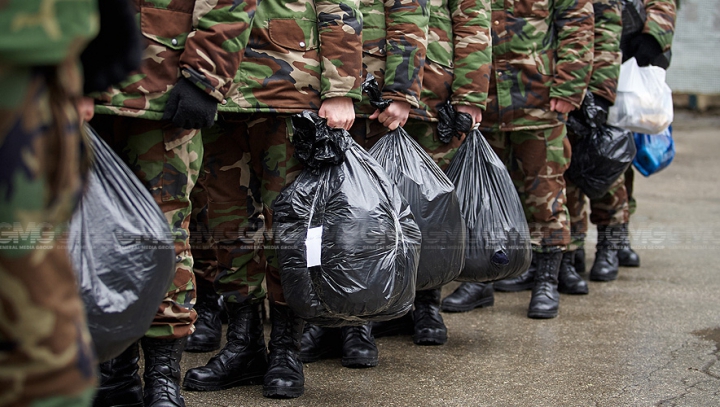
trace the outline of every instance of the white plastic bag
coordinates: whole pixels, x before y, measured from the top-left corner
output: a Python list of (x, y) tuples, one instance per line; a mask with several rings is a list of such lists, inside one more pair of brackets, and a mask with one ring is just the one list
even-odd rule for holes
[(666, 73), (664, 69), (655, 66), (639, 67), (634, 57), (622, 64), (619, 78), (616, 101), (609, 111), (608, 124), (636, 132), (650, 134), (656, 134), (661, 132), (673, 122), (673, 107), (671, 90), (665, 81)]

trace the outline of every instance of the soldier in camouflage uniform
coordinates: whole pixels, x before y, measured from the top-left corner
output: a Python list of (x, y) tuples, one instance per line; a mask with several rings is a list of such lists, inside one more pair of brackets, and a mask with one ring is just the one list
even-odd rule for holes
[[(293, 155), (291, 115), (307, 110), (317, 111), (331, 127), (350, 129), (354, 119), (353, 100), (361, 100), (362, 44), (362, 17), (355, 0), (263, 0), (258, 6), (252, 26), (249, 45), (232, 86), (232, 93), (220, 110), (219, 123), (204, 132), (207, 137), (205, 165), (209, 223), (215, 239), (219, 271), (214, 282), (217, 292), (222, 294), (228, 315), (227, 345), (205, 365), (188, 370), (184, 382), (185, 388), (206, 391), (262, 382), (264, 397), (287, 398), (299, 397), (304, 391), (303, 367), (297, 356), (303, 323), (286, 304), (279, 277), (278, 260), (272, 242), (272, 204), (283, 188), (293, 182), (302, 168)], [(261, 283), (266, 278), (272, 328), (267, 350), (259, 311), (266, 294)]]
[[(634, 212), (636, 205), (632, 195), (634, 172), (631, 166), (610, 189), (606, 195), (599, 199), (591, 200), (591, 210), (590, 221), (598, 226), (598, 240), (601, 244), (596, 255), (591, 271), (591, 279), (600, 281), (615, 280), (619, 266), (636, 267), (640, 265), (639, 256), (631, 249), (628, 234), (628, 225), (630, 214)], [(629, 39), (625, 38), (621, 39), (622, 55), (622, 62), (634, 56), (640, 66), (655, 65), (667, 68), (670, 60), (663, 55), (670, 50), (673, 36), (676, 13), (676, 5), (674, 0), (643, 0), (647, 18), (641, 34)], [(575, 264), (584, 271), (584, 250), (581, 246), (577, 253), (581, 255)], [(584, 232), (579, 232), (578, 237), (584, 238)], [(633, 7), (629, 3), (626, 7)], [(583, 230), (587, 230), (586, 224)]]
[(233, 77), (239, 66), (249, 34), (249, 25), (256, 1), (219, 0), (134, 0), (137, 16), (145, 42), (142, 66), (118, 86), (96, 97), (96, 115), (91, 124), (97, 131), (118, 153), (146, 186), (167, 218), (174, 239), (177, 261), (175, 278), (158, 310), (151, 327), (141, 342), (145, 359), (144, 386), (142, 391), (137, 373), (138, 345), (133, 345), (117, 358), (101, 366), (102, 383), (96, 405), (115, 405), (122, 400), (125, 405), (185, 405), (179, 389), (180, 360), (187, 336), (192, 333), (196, 314), (192, 307), (195, 301), (195, 284), (188, 229), (191, 210), (189, 195), (198, 178), (203, 152), (200, 128), (212, 125), (218, 105), (230, 90)]
[(57, 244), (57, 238), (70, 218), (82, 192), (80, 124), (73, 99), (81, 95), (83, 83), (79, 67), (79, 55), (89, 40), (98, 33), (98, 19), (95, 0), (54, 3), (52, 10), (42, 9), (40, 2), (20, 1), (3, 2), (0, 6), (0, 190), (0, 333), (0, 406), (58, 405), (67, 406), (88, 406), (91, 402), (96, 381), (95, 358), (85, 320), (83, 305), (78, 294), (75, 275), (65, 247)]
[(557, 286), (562, 252), (570, 242), (570, 234), (563, 175), (569, 164), (571, 152), (565, 125), (567, 113), (580, 106), (589, 82), (592, 65), (593, 27), (594, 21), (592, 5), (588, 0), (494, 0), (492, 4), (492, 18), (493, 58), (488, 105), (480, 127), (488, 141), (500, 158), (505, 161), (523, 203), (531, 234), (534, 274), (531, 281), (533, 290), (527, 317), (536, 318), (552, 318), (558, 315), (559, 297)]
[[(360, 7), (363, 17), (363, 79), (370, 72), (378, 82), (383, 98), (392, 102), (382, 113), (371, 106), (368, 94), (363, 94), (363, 100), (355, 103), (356, 120), (350, 131), (356, 143), (369, 149), (387, 132), (405, 124), (411, 108), (419, 108), (422, 77), (427, 45), (428, 12), (425, 1), (413, 0), (404, 1), (396, 0), (381, 2), (370, 0), (360, 0)], [(369, 324), (339, 328), (325, 328), (306, 323), (301, 343), (300, 360), (306, 364), (327, 357), (341, 356), (342, 366), (356, 368), (375, 367), (378, 363), (378, 350)]]

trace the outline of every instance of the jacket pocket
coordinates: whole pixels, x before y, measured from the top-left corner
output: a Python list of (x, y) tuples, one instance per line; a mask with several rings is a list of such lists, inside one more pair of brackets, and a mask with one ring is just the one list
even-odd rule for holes
[(268, 26), (270, 40), (276, 45), (287, 50), (304, 52), (305, 51), (318, 49), (318, 40), (317, 23), (311, 20), (279, 19), (270, 19)]
[(184, 49), (188, 34), (192, 31), (192, 15), (188, 13), (178, 11), (148, 7), (141, 7), (141, 13), (140, 26), (143, 34), (146, 38), (163, 45), (172, 50), (180, 50)]

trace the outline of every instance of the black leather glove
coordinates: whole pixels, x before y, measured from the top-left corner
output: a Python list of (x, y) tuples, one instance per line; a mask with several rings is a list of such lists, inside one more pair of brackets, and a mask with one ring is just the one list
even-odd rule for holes
[(201, 90), (200, 88), (187, 79), (183, 77), (177, 83), (170, 93), (162, 119), (172, 121), (175, 126), (185, 129), (198, 129), (210, 127), (214, 124), (214, 120), (217, 109), (217, 100)]
[(644, 33), (630, 40), (631, 57), (635, 57), (639, 66), (648, 66), (658, 57), (663, 53), (663, 51), (660, 45), (652, 35)]
[(90, 42), (80, 57), (84, 73), (84, 93), (88, 94), (97, 91), (104, 91), (109, 87), (122, 81), (134, 70), (138, 69), (140, 65), (142, 52), (142, 43), (139, 29), (135, 19), (136, 11), (129, 0), (103, 0), (97, 2), (100, 15), (100, 30), (98, 36)]

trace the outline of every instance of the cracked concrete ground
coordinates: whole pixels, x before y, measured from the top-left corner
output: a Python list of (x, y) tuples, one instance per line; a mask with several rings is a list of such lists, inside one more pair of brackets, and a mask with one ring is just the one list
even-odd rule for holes
[[(640, 269), (622, 268), (618, 280), (610, 283), (590, 282), (589, 296), (561, 296), (560, 317), (550, 320), (532, 320), (525, 317), (530, 293), (496, 293), (495, 306), (462, 314), (443, 314), (450, 333), (447, 345), (438, 347), (417, 347), (409, 337), (379, 338), (380, 366), (371, 369), (353, 370), (341, 367), (339, 360), (328, 360), (305, 365), (306, 393), (298, 399), (286, 401), (263, 399), (260, 385), (207, 393), (183, 392), (188, 406), (620, 406), (720, 406), (720, 276), (717, 269), (720, 258), (720, 142), (720, 117), (709, 115), (698, 117), (679, 111), (674, 125), (677, 155), (671, 166), (648, 179), (636, 174), (635, 188), (639, 208), (631, 220), (632, 242), (643, 260)], [(184, 354), (183, 371), (205, 363), (212, 354)], [(588, 270), (593, 259), (594, 233), (589, 239)], [(444, 288), (444, 296), (455, 288), (456, 283)]]

